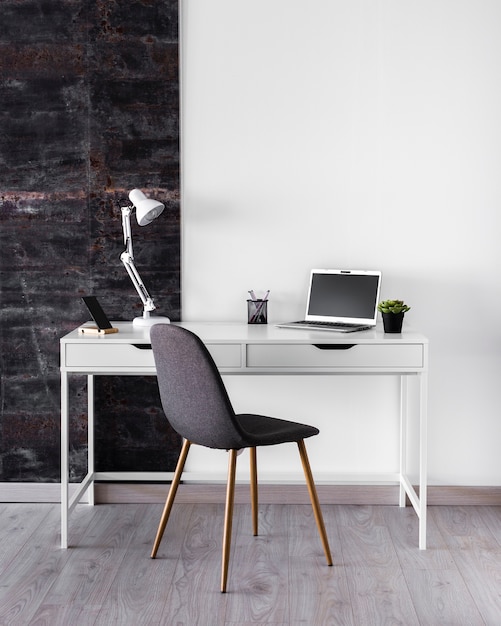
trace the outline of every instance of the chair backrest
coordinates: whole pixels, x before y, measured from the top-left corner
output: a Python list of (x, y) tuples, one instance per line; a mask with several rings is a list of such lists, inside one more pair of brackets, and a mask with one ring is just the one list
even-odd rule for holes
[(151, 329), (151, 342), (155, 360), (160, 395), (163, 409), (169, 422), (176, 432), (193, 443), (212, 448), (229, 449), (247, 447), (241, 431), (235, 419), (235, 414), (220, 375), (210, 353), (198, 336), (183, 328), (168, 324), (156, 324)]

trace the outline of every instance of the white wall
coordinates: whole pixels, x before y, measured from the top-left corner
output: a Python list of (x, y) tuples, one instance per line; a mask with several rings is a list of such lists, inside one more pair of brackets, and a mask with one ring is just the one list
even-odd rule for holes
[[(308, 272), (314, 266), (382, 269), (382, 297), (402, 297), (413, 306), (405, 321), (430, 338), (429, 481), (438, 484), (488, 485), (501, 484), (501, 283), (500, 221), (501, 199), (501, 1), (490, 0), (181, 0), (182, 15), (183, 291), (183, 320), (245, 320), (247, 289), (270, 290), (270, 322), (302, 317)], [(317, 423), (323, 432), (311, 445), (316, 453), (313, 464), (316, 471), (328, 462), (346, 472), (368, 467), (396, 469), (394, 382), (349, 379), (322, 381), (255, 380), (250, 387), (234, 379), (229, 381), (237, 409), (264, 410)]]

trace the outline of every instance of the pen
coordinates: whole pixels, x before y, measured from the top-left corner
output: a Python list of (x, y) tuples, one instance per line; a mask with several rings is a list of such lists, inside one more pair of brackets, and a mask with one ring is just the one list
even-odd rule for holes
[(256, 296), (253, 290), (249, 290), (248, 292), (250, 295), (252, 300), (255, 301), (257, 300)]

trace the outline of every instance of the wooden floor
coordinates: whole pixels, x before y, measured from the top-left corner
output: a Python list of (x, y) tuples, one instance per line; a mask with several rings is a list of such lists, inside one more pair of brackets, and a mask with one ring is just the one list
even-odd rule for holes
[(334, 567), (326, 566), (310, 507), (303, 505), (261, 505), (260, 510), (260, 537), (251, 537), (250, 507), (236, 504), (228, 594), (219, 593), (223, 506), (218, 504), (176, 504), (156, 561), (148, 557), (162, 507), (156, 504), (110, 504), (94, 506), (79, 505), (71, 517), (69, 550), (59, 549), (59, 507), (52, 504), (2, 504), (0, 511), (0, 624), (30, 625), (196, 625), (223, 626), (251, 624), (332, 625), (391, 625), (474, 626), (478, 624), (501, 625), (501, 507), (429, 507), (428, 551), (417, 549), (417, 519), (412, 510), (389, 506), (323, 505), (323, 510), (334, 559)]

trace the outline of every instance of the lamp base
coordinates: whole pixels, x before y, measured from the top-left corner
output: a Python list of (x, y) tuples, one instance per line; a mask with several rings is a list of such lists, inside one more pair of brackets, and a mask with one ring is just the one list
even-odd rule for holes
[(156, 324), (169, 324), (171, 320), (167, 317), (157, 316), (151, 316), (146, 318), (144, 317), (138, 317), (134, 318), (133, 322), (133, 326), (142, 327), (150, 327)]

